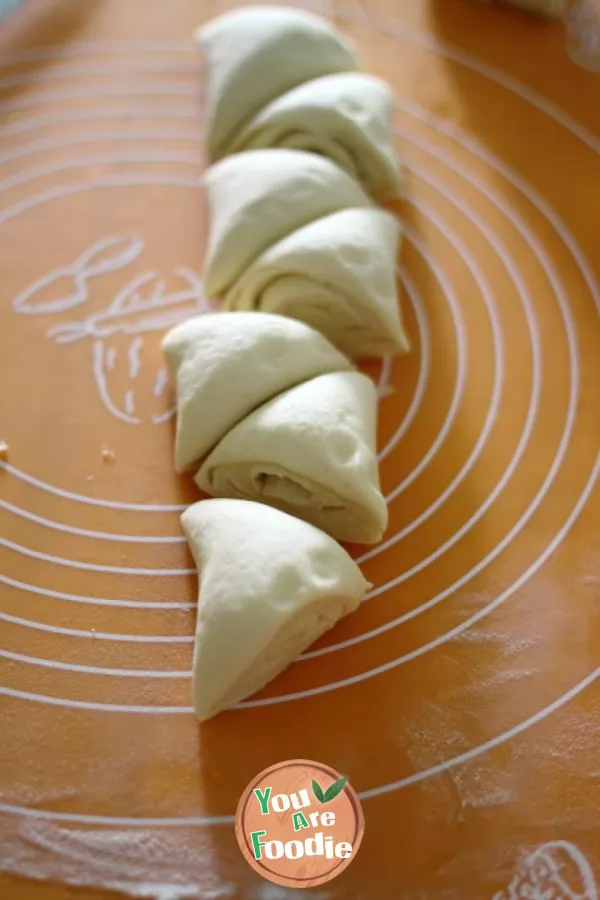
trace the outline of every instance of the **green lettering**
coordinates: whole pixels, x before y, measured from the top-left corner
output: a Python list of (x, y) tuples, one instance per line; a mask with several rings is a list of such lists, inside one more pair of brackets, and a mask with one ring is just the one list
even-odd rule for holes
[(268, 804), (269, 798), (273, 787), (267, 787), (263, 793), (260, 789), (254, 789), (254, 792), (259, 802), (261, 809), (261, 814), (264, 815), (269, 814)]
[(293, 814), (293, 826), (295, 831), (298, 831), (303, 828), (310, 828), (308, 821), (302, 812), (298, 812)]
[(261, 841), (260, 838), (265, 835), (266, 835), (266, 831), (258, 831), (256, 832), (251, 832), (251, 838), (255, 859), (258, 860), (262, 858), (262, 852), (261, 848), (263, 847), (265, 842)]

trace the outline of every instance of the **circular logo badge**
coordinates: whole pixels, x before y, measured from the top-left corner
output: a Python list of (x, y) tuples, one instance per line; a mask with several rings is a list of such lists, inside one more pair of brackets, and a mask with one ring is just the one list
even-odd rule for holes
[(296, 759), (279, 763), (264, 770), (252, 780), (241, 797), (236, 814), (236, 838), (246, 860), (263, 877), (281, 886), (301, 888), (308, 888), (323, 884), (336, 877), (348, 867), (357, 854), (364, 832), (364, 819), (358, 796), (345, 777), (326, 765), (308, 760)]

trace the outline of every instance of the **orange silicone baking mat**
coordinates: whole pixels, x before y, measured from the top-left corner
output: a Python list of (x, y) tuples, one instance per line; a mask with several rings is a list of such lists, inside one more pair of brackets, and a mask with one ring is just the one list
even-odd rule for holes
[(1, 437), (10, 447), (0, 473), (1, 707), (0, 896), (12, 898), (105, 897), (111, 889), (143, 897), (269, 900), (302, 895), (265, 882), (248, 867), (236, 845), (232, 815), (250, 778), (281, 759), (312, 758), (347, 774), (362, 800), (366, 831), (358, 856), (344, 874), (311, 895), (336, 900), (596, 900), (600, 892), (600, 496), (597, 486), (600, 417), (598, 303), (600, 208), (600, 76), (578, 58), (563, 27), (465, 0), (373, 0), (318, 7), (357, 43), (367, 68), (395, 87), (397, 144), (407, 172), (407, 198), (396, 208), (405, 228), (400, 271), (402, 304), (413, 346), (411, 355), (367, 367), (380, 384), (379, 456), (391, 523), (381, 546), (355, 552), (374, 587), (365, 603), (262, 693), (200, 727), (189, 710), (196, 580), (179, 524), (179, 510), (197, 497), (192, 482), (172, 473), (173, 399), (158, 348), (164, 329), (203, 304), (200, 277), (206, 228), (202, 191), (202, 65), (190, 39), (193, 29), (226, 6), (193, 0), (31, 0), (0, 27), (0, 235)]

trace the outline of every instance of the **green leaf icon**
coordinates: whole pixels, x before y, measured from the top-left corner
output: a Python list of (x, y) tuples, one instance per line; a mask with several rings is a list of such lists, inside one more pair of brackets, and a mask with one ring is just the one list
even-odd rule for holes
[(325, 797), (321, 787), (315, 780), (312, 780), (312, 786), (313, 792), (315, 796), (321, 803), (325, 802)]
[(334, 799), (343, 789), (348, 780), (346, 777), (342, 777), (331, 785), (330, 786), (325, 793), (323, 802), (327, 803)]

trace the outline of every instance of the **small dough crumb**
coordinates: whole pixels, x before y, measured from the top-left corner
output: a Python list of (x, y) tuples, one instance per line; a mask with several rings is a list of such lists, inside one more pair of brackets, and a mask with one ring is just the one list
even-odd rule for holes
[(7, 442), (3, 440), (0, 440), (0, 460), (7, 460), (8, 458), (10, 448)]
[(116, 460), (116, 456), (113, 450), (105, 446), (103, 446), (101, 453), (102, 458), (105, 463), (113, 464)]
[(93, 475), (87, 475), (85, 480), (87, 481), (85, 482), (90, 482), (94, 480), (95, 476)]

